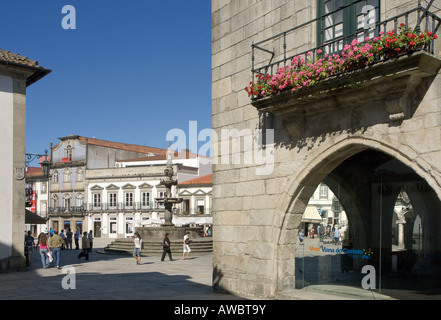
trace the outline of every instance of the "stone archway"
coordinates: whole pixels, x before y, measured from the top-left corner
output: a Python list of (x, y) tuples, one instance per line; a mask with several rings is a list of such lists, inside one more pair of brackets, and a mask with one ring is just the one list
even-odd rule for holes
[[(349, 217), (353, 222), (359, 246), (373, 246), (375, 251), (388, 258), (383, 261), (373, 261), (380, 264), (380, 269), (390, 270), (391, 240), (386, 237), (382, 240), (377, 240), (383, 232), (376, 224), (391, 226), (393, 207), (400, 188), (394, 189), (387, 193), (382, 189), (383, 185), (378, 182), (380, 169), (382, 175), (387, 173), (387, 164), (392, 161), (394, 167), (398, 167), (397, 163), (412, 172), (412, 179), (417, 179), (426, 184), (431, 190), (430, 195), (413, 195), (414, 199), (421, 198), (419, 202), (415, 200), (416, 205), (434, 208), (440, 208), (440, 195), (432, 190), (440, 190), (436, 177), (431, 176), (427, 169), (425, 161), (414, 153), (407, 154), (403, 152), (404, 146), (398, 150), (376, 141), (357, 137), (351, 137), (327, 148), (314, 151), (298, 173), (289, 180), (287, 191), (280, 197), (275, 218), (274, 225), (279, 225), (279, 231), (277, 241), (277, 283), (276, 292), (295, 288), (295, 250), (298, 228), (303, 213), (313, 192), (319, 183), (323, 181), (332, 189), (336, 182), (343, 182), (342, 205), (347, 207), (351, 204)], [(344, 174), (346, 170), (352, 166), (348, 161), (355, 163), (360, 162), (360, 167), (352, 167), (361, 175), (353, 181), (368, 176), (371, 180), (355, 188), (350, 179), (351, 172)], [(440, 238), (436, 237), (436, 244), (430, 248), (431, 252), (441, 249)], [(372, 194), (371, 198), (357, 195), (363, 192)], [(436, 221), (436, 226), (440, 226), (440, 219), (431, 217), (432, 221)], [(404, 185), (411, 186), (413, 182), (403, 181)], [(366, 166), (368, 162), (372, 162), (372, 166)], [(369, 159), (363, 163), (363, 158)], [(383, 210), (386, 214), (382, 215)]]

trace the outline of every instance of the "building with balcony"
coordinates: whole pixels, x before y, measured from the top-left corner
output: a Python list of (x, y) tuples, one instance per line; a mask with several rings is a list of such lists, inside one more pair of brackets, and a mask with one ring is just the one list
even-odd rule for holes
[(51, 166), (50, 168), (48, 210), (50, 220), (48, 225), (55, 230), (70, 229), (83, 231), (89, 228), (86, 217), (89, 211), (88, 202), (93, 203), (93, 199), (88, 199), (88, 183), (86, 180), (86, 171), (91, 170), (114, 169), (118, 161), (139, 157), (152, 157), (165, 154), (165, 149), (156, 148), (123, 143), (109, 141), (75, 135), (59, 138), (60, 142), (55, 145), (51, 145)]
[[(161, 185), (161, 180), (165, 180), (166, 155), (160, 155), (116, 161), (114, 168), (94, 169), (86, 170), (87, 199), (88, 199), (85, 222), (89, 229), (94, 231), (95, 237), (123, 238), (133, 236), (136, 227), (143, 225), (151, 220), (163, 219), (165, 210), (164, 205), (156, 202), (156, 199), (165, 197), (165, 186)], [(172, 186), (172, 197), (181, 197), (181, 185), (199, 179), (199, 175), (211, 171), (211, 163), (209, 158), (191, 153), (187, 150), (181, 153), (176, 153), (172, 161), (178, 182), (178, 186)], [(203, 211), (206, 203), (208, 212), (209, 199), (205, 199), (208, 192), (203, 197), (198, 194), (205, 202), (198, 208)], [(181, 207), (177, 206), (174, 213), (177, 217), (182, 212)]]
[[(429, 269), (431, 279), (439, 279), (441, 260), (441, 139), (441, 80), (439, 73), (441, 66), (439, 37), (441, 1), (329, 0), (300, 1), (292, 0), (250, 2), (227, 0), (213, 0), (212, 5), (212, 103), (213, 129), (219, 138), (227, 130), (235, 129), (245, 133), (262, 132), (254, 141), (264, 156), (250, 159), (249, 149), (222, 148), (226, 143), (222, 140), (214, 146), (213, 187), (214, 263), (213, 286), (238, 295), (265, 298), (291, 298), (299, 290), (309, 286), (332, 285), (340, 295), (339, 285), (348, 285), (361, 290), (360, 276), (363, 265), (371, 264), (382, 277), (382, 293), (394, 295), (385, 283), (416, 293), (415, 282), (431, 291), (433, 282), (424, 282), (423, 274)], [(321, 183), (326, 184), (338, 198), (348, 222), (347, 240), (339, 250), (351, 248), (367, 254), (349, 257), (341, 253), (305, 252), (305, 246), (299, 251), (298, 234), (303, 215), (314, 192)], [(412, 210), (400, 210), (400, 221), (406, 221), (408, 232), (402, 232), (402, 248), (397, 250), (393, 236), (397, 213), (394, 207), (403, 191), (408, 195)], [(415, 224), (419, 224), (418, 240), (412, 231)], [(332, 268), (343, 261), (351, 262), (341, 268)], [(265, 165), (272, 170), (259, 171)], [(407, 278), (400, 277), (400, 272), (406, 272)]]

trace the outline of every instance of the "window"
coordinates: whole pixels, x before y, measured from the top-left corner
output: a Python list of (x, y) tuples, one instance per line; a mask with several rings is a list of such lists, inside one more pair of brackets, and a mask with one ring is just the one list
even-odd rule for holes
[(79, 208), (83, 207), (84, 201), (84, 199), (82, 194), (78, 194), (76, 197), (77, 207), (81, 207)]
[(53, 178), (53, 182), (56, 183), (58, 183), (59, 179), (58, 171), (56, 170), (55, 170), (52, 177)]
[(44, 181), (41, 185), (41, 193), (47, 193), (47, 183), (45, 182)]
[(131, 192), (129, 192), (125, 194), (125, 206), (128, 207), (132, 207), (133, 205), (133, 193)]
[(59, 199), (58, 195), (53, 195), (52, 200), (52, 208), (54, 208), (54, 209), (58, 207), (59, 205)]
[(116, 208), (117, 206), (117, 194), (115, 193), (109, 193), (109, 207), (112, 208)]
[(94, 193), (93, 196), (93, 207), (98, 208), (96, 207), (101, 207), (101, 194), (97, 193)]
[(72, 161), (72, 149), (71, 145), (67, 145), (67, 147), (65, 149), (65, 157), (68, 161)]
[(82, 169), (78, 169), (77, 174), (77, 179), (75, 179), (79, 182), (83, 181), (83, 171)]
[[(366, 37), (374, 38), (376, 30), (375, 23), (379, 22), (380, 14), (380, 7), (379, 0), (368, 0), (355, 3), (355, 0), (318, 0), (318, 16), (323, 18), (319, 19), (318, 28), (318, 45), (327, 44), (324, 48), (327, 54), (343, 50), (344, 45), (356, 38), (360, 41), (364, 41)], [(344, 6), (354, 3), (355, 4), (345, 7)]]
[(321, 199), (326, 198), (328, 198), (328, 186), (325, 184), (321, 184), (320, 187), (320, 197)]
[(204, 212), (205, 203), (204, 199), (197, 199), (197, 213), (199, 213), (203, 214)]
[(71, 180), (71, 173), (70, 169), (67, 168), (63, 170), (63, 182), (70, 182)]
[(149, 207), (150, 205), (150, 193), (148, 192), (142, 192), (142, 207)]
[(64, 209), (66, 212), (70, 210), (70, 208), (71, 200), (69, 195), (65, 195), (64, 198)]

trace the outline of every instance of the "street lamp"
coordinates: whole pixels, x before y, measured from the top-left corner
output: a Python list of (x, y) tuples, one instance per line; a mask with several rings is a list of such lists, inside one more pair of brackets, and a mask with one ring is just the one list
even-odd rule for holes
[(46, 158), (42, 163), (41, 161), (41, 165), (43, 176), (46, 176), (46, 178), (49, 174), (49, 169), (51, 164)]

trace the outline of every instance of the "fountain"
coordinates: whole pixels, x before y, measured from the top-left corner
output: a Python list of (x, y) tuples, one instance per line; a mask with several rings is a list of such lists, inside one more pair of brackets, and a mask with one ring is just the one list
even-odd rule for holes
[(173, 179), (174, 173), (172, 160), (173, 158), (173, 151), (170, 146), (168, 147), (166, 160), (167, 159), (166, 167), (164, 171), (165, 176), (165, 180), (161, 180), (160, 184), (166, 187), (165, 197), (161, 198), (156, 198), (156, 202), (159, 204), (163, 204), (165, 209), (164, 218), (164, 222), (161, 226), (155, 227), (137, 227), (135, 232), (138, 232), (143, 240), (154, 241), (162, 241), (166, 232), (170, 233), (170, 240), (182, 240), (187, 230), (191, 233), (190, 237), (194, 239), (201, 237), (202, 228), (179, 227), (174, 225), (173, 220), (173, 205), (183, 202), (183, 198), (172, 197), (172, 186), (176, 186), (178, 182), (176, 179)]
[[(173, 222), (173, 205), (183, 202), (183, 198), (172, 197), (172, 186), (177, 186), (177, 180), (173, 180), (174, 173), (172, 161), (173, 157), (173, 152), (170, 146), (167, 152), (167, 160), (166, 167), (164, 171), (165, 175), (165, 180), (161, 180), (160, 184), (165, 186), (166, 190), (165, 197), (156, 199), (157, 203), (163, 204), (165, 209), (164, 218), (164, 223), (158, 226), (152, 226), (136, 227), (135, 230), (143, 240), (144, 248), (141, 253), (143, 255), (161, 255), (162, 249), (161, 244), (166, 233), (169, 233), (169, 237), (173, 254), (182, 253), (182, 242), (185, 234), (188, 230), (192, 241), (191, 248), (193, 253), (212, 253), (213, 242), (211, 237), (206, 238), (201, 236), (203, 227), (196, 228), (176, 226)], [(132, 239), (117, 239), (104, 249), (104, 252), (113, 253), (118, 253), (131, 254), (133, 247)]]

